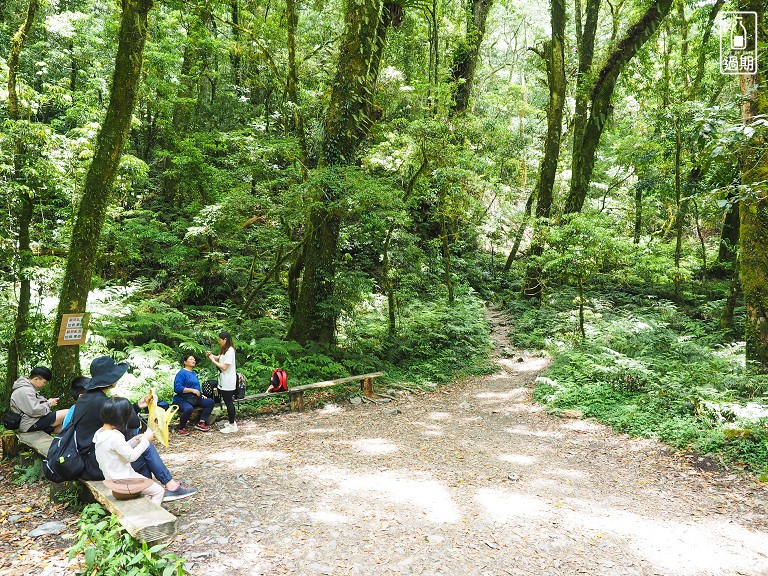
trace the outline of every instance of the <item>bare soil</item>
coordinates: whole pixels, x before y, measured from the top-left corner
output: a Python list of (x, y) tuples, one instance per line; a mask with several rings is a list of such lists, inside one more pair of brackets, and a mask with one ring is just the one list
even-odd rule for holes
[[(194, 432), (188, 437), (174, 436), (162, 455), (177, 479), (200, 490), (193, 498), (165, 504), (179, 519), (179, 533), (167, 550), (186, 558), (191, 574), (200, 576), (321, 575), (517, 575), (768, 576), (768, 488), (750, 477), (718, 471), (654, 441), (633, 439), (592, 422), (550, 415), (530, 400), (535, 377), (546, 365), (546, 359), (507, 349), (505, 320), (490, 310), (499, 371), (422, 394), (377, 390), (396, 399), (388, 403), (331, 404), (301, 413), (283, 413), (239, 421), (239, 433)], [(21, 562), (0, 564), (0, 574), (63, 574), (61, 555), (34, 569)], [(27, 537), (21, 528), (12, 553), (28, 554), (46, 541)]]

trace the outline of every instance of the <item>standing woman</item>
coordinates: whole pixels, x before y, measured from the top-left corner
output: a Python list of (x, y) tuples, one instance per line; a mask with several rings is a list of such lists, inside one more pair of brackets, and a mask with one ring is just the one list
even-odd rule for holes
[(206, 354), (211, 361), (219, 370), (219, 377), (218, 387), (227, 409), (228, 422), (219, 430), (223, 433), (230, 433), (237, 432), (238, 428), (235, 419), (234, 395), (236, 391), (237, 375), (236, 369), (235, 350), (233, 346), (231, 334), (226, 331), (219, 332), (220, 355), (213, 355), (210, 351), (206, 351)]

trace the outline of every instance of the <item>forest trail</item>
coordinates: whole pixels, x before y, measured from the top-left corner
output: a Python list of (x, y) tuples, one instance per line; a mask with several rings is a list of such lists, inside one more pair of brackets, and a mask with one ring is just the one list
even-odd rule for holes
[(532, 384), (547, 362), (541, 357), (510, 354), (505, 321), (499, 312), (489, 311), (499, 372), (458, 383), (425, 395), (405, 395), (390, 404), (332, 405), (304, 413), (261, 417), (240, 423), (239, 434), (176, 436), (165, 456), (172, 470), (202, 490), (197, 497), (168, 506), (180, 515), (180, 537), (169, 548), (189, 560), (191, 573), (197, 575), (496, 575), (687, 576), (768, 575), (768, 522), (766, 515), (767, 490), (752, 479), (703, 471), (657, 442), (631, 439), (594, 423), (551, 416), (531, 402)]
[[(768, 576), (767, 489), (751, 478), (702, 470), (655, 441), (629, 439), (595, 423), (552, 416), (530, 400), (534, 378), (547, 364), (543, 358), (512, 353), (508, 348), (506, 321), (498, 312), (489, 311), (499, 369), (496, 374), (464, 381), (423, 395), (401, 395), (389, 404), (333, 405), (299, 414), (286, 413), (241, 420), (239, 434), (193, 432), (189, 437), (174, 436), (162, 455), (177, 478), (199, 489), (197, 496), (165, 505), (179, 517), (179, 534), (167, 550), (186, 558), (194, 576), (438, 575), (591, 576)], [(53, 560), (20, 570), (22, 563), (0, 574), (63, 575)], [(35, 549), (47, 546), (42, 539), (23, 538), (17, 543), (34, 556)]]

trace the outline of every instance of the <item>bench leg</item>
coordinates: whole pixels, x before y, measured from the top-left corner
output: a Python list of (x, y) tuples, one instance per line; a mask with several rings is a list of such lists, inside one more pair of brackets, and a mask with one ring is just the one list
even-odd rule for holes
[(3, 458), (13, 458), (18, 455), (20, 450), (17, 436), (12, 432), (7, 432), (2, 435), (2, 448)]
[(365, 397), (370, 398), (374, 398), (373, 385), (373, 378), (368, 378), (362, 379), (361, 385), (362, 391)]
[(291, 411), (302, 412), (304, 409), (303, 391), (289, 391), (290, 399)]

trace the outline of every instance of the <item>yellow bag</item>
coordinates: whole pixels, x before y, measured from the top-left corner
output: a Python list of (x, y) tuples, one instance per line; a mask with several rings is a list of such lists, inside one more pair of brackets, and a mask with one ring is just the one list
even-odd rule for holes
[(169, 426), (173, 417), (180, 407), (174, 404), (167, 410), (157, 405), (158, 397), (153, 387), (150, 391), (150, 398), (148, 404), (149, 419), (148, 420), (148, 426), (165, 447), (168, 447), (169, 433)]

